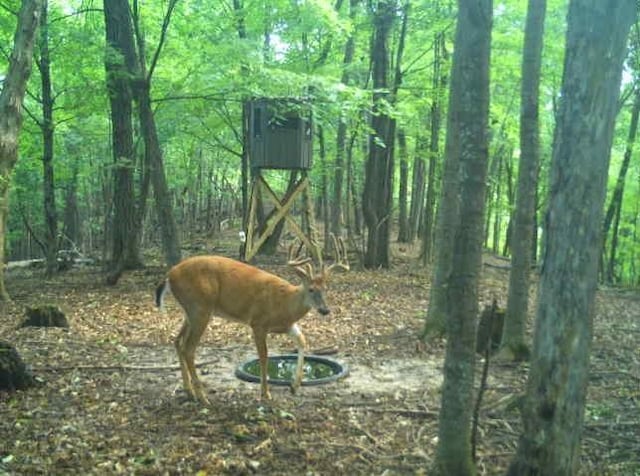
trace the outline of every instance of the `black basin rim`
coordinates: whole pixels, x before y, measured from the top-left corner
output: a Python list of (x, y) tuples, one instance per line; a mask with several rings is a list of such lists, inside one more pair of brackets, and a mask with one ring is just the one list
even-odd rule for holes
[[(309, 355), (304, 354), (305, 361), (315, 361), (329, 366), (335, 373), (328, 377), (310, 380), (302, 379), (301, 386), (312, 386), (321, 385), (334, 382), (347, 376), (349, 372), (348, 366), (333, 359), (325, 356)], [(245, 366), (259, 359), (253, 358), (244, 362), (237, 367), (235, 373), (236, 377), (245, 381), (255, 383), (260, 382), (260, 377), (249, 373), (244, 370)], [(268, 360), (297, 360), (297, 354), (280, 354), (276, 355), (268, 356)], [(290, 386), (293, 380), (277, 379), (268, 378), (269, 385), (284, 386)]]

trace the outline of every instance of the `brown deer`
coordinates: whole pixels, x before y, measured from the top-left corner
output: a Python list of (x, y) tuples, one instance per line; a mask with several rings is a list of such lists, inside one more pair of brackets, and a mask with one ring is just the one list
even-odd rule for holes
[(300, 386), (303, 374), (303, 363), (306, 341), (297, 323), (314, 307), (323, 316), (330, 312), (324, 298), (325, 286), (329, 275), (334, 268), (349, 269), (343, 243), (333, 238), (336, 251), (336, 262), (327, 267), (320, 263), (319, 272), (315, 272), (309, 258), (292, 261), (291, 247), (289, 264), (302, 280), (302, 284), (296, 286), (281, 278), (251, 265), (221, 256), (198, 256), (185, 259), (170, 270), (166, 279), (157, 287), (155, 295), (157, 306), (162, 309), (164, 296), (170, 290), (185, 312), (185, 319), (175, 341), (184, 388), (188, 394), (205, 404), (209, 404), (194, 364), (195, 351), (212, 315), (232, 321), (243, 323), (251, 327), (260, 362), (261, 376), (261, 395), (263, 399), (271, 399), (267, 381), (267, 333), (288, 333), (295, 342), (298, 353), (296, 374), (291, 386), (292, 393)]

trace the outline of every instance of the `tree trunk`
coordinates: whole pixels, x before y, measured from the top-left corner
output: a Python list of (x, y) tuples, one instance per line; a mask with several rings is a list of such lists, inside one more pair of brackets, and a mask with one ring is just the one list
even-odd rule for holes
[(107, 80), (107, 88), (111, 107), (112, 133), (112, 143), (114, 159), (113, 176), (114, 180), (111, 261), (107, 268), (107, 284), (116, 284), (124, 270), (142, 266), (139, 250), (139, 229), (136, 225), (136, 210), (133, 184), (134, 154), (132, 118), (132, 95), (129, 78), (130, 72), (135, 69), (135, 54), (132, 43), (126, 39), (133, 37), (128, 4), (127, 0), (104, 0), (107, 51), (105, 61)]
[(145, 154), (150, 155), (151, 179), (153, 186), (156, 209), (160, 223), (165, 260), (168, 266), (173, 266), (181, 260), (180, 242), (172, 207), (171, 198), (165, 175), (162, 155), (153, 114), (151, 107), (148, 81), (145, 81), (145, 85), (136, 95), (137, 100), (142, 134), (145, 142)]
[(636, 90), (635, 94), (626, 146), (622, 164), (619, 173), (610, 203), (606, 211), (603, 228), (603, 255), (605, 252), (605, 246), (608, 234), (611, 228), (612, 221), (614, 225), (611, 241), (609, 257), (606, 268), (605, 279), (608, 283), (613, 283), (615, 275), (615, 262), (618, 225), (624, 192), (626, 177), (629, 167), (637, 134), (639, 116), (640, 114), (640, 91)]
[(423, 137), (420, 133), (416, 139), (412, 176), (412, 183), (411, 198), (408, 222), (409, 232), (409, 241), (413, 243), (419, 228), (420, 218), (424, 211), (425, 179), (425, 169), (426, 164), (425, 155), (427, 148)]
[(407, 243), (410, 241), (409, 236), (408, 211), (408, 166), (406, 136), (404, 130), (397, 130), (397, 136), (399, 152), (400, 171), (399, 184), (399, 196), (398, 200), (399, 206), (399, 225), (398, 242)]
[(392, 100), (388, 91), (389, 83), (389, 68), (390, 56), (388, 44), (395, 15), (395, 6), (393, 1), (379, 1), (374, 18), (375, 30), (371, 53), (373, 65), (373, 102), (374, 113), (371, 123), (372, 132), (370, 136), (369, 156), (365, 167), (365, 183), (363, 195), (363, 211), (368, 234), (364, 263), (366, 268), (390, 267), (389, 245), (392, 205), (393, 179), (393, 155), (395, 132), (395, 122), (386, 111)]
[(516, 456), (508, 472), (513, 475), (555, 474), (570, 475), (578, 473), (579, 454), (588, 379), (588, 369), (599, 255), (601, 250), (603, 208), (606, 191), (607, 174), (623, 64), (630, 25), (636, 17), (636, 0), (572, 0), (569, 6), (566, 49), (560, 106), (555, 134), (551, 169), (549, 205), (547, 210), (543, 268), (540, 279), (532, 359), (523, 409), (523, 429)]
[(506, 315), (502, 341), (503, 355), (511, 359), (519, 360), (528, 358), (529, 350), (525, 342), (525, 327), (528, 311), (528, 306), (531, 266), (531, 249), (533, 240), (536, 193), (540, 153), (539, 140), (539, 92), (546, 0), (529, 0), (527, 15), (523, 53), (520, 122), (520, 145), (521, 151), (519, 168), (515, 215), (511, 239), (512, 259)]
[[(422, 245), (421, 256), (424, 267), (431, 262), (433, 245), (435, 208), (436, 196), (436, 171), (439, 154), (441, 114), (441, 90), (439, 89), (435, 92), (431, 108), (431, 118), (430, 135), (429, 156), (427, 178), (427, 190), (424, 211), (422, 235)], [(444, 330), (444, 322), (441, 322), (441, 329)]]
[(18, 157), (18, 148), (19, 138), (22, 122), (22, 106), (26, 88), (26, 84), (31, 73), (34, 44), (43, 4), (43, 0), (23, 0), (19, 14), (14, 39), (13, 48), (9, 61), (9, 66), (3, 81), (3, 86), (0, 92), (0, 303), (6, 303), (10, 298), (5, 286), (4, 277), (5, 248), (7, 216), (9, 208), (9, 192), (11, 181), (11, 174)]
[(53, 165), (54, 153), (54, 131), (53, 112), (54, 100), (52, 95), (48, 27), (48, 3), (46, 0), (43, 5), (42, 14), (40, 22), (39, 60), (37, 64), (40, 72), (42, 93), (42, 109), (43, 117), (40, 125), (43, 138), (43, 196), (45, 231), (44, 241), (46, 268), (45, 273), (47, 277), (51, 277), (57, 270), (58, 233), (55, 191), (54, 169)]
[(432, 261), (432, 253), (434, 237), (434, 223), (436, 199), (436, 170), (440, 153), (440, 138), (442, 114), (442, 101), (447, 83), (447, 78), (443, 70), (444, 63), (447, 56), (445, 45), (445, 32), (438, 32), (434, 39), (434, 47), (433, 86), (434, 94), (431, 105), (430, 116), (430, 136), (426, 202), (424, 213), (424, 228), (422, 232), (423, 240), (422, 259), (425, 266)]
[[(241, 166), (240, 185), (242, 197), (242, 229), (245, 234), (248, 228), (247, 218), (248, 219), (249, 182), (250, 178), (249, 157), (250, 153), (249, 146), (249, 120), (250, 116), (249, 109), (249, 102), (243, 97), (242, 108), (242, 122), (243, 136), (241, 162)], [(241, 41), (246, 40), (247, 38), (245, 19), (246, 12), (242, 0), (233, 0), (233, 9), (236, 16), (236, 30)], [(241, 258), (245, 256), (246, 241), (241, 241), (239, 249), (239, 257)], [(243, 76), (248, 74), (249, 67), (245, 64), (241, 64), (241, 71)]]
[(249, 156), (250, 152), (249, 147), (249, 120), (250, 116), (249, 109), (249, 102), (243, 99), (242, 112), (242, 118), (243, 138), (241, 162), (241, 169), (240, 184), (242, 199), (242, 236), (238, 252), (240, 260), (245, 256), (246, 240), (246, 235), (248, 228), (248, 217), (249, 211), (248, 207), (249, 193)]
[(360, 211), (361, 211), (357, 198), (358, 196), (353, 169), (353, 147), (356, 137), (354, 132), (351, 142), (346, 151), (347, 156), (346, 171), (346, 193), (345, 202), (346, 206), (345, 223), (347, 231), (347, 235), (350, 241), (354, 239), (354, 235), (361, 235), (361, 224), (362, 220)]
[(330, 242), (330, 218), (329, 213), (328, 168), (325, 146), (324, 131), (323, 127), (320, 124), (317, 129), (319, 156), (322, 169), (321, 180), (321, 192), (322, 214), (321, 218), (324, 224), (323, 231), (323, 239), (324, 247), (327, 248)]
[(618, 279), (615, 273), (615, 266), (617, 249), (618, 241), (618, 237), (619, 227), (621, 215), (621, 203), (616, 209), (614, 216), (613, 227), (611, 238), (610, 250), (606, 273), (607, 278), (610, 283), (615, 283)]
[(505, 166), (506, 178), (507, 192), (506, 194), (509, 213), (506, 232), (505, 235), (505, 240), (503, 245), (502, 256), (509, 256), (511, 248), (511, 240), (512, 240), (515, 203), (513, 180), (513, 156), (514, 154), (513, 147), (509, 146), (506, 154), (505, 155)]
[(66, 185), (65, 194), (65, 200), (63, 222), (63, 238), (71, 247), (80, 249), (82, 245), (82, 231), (81, 231), (77, 192), (78, 184), (78, 166), (76, 160), (73, 165), (71, 176), (69, 181)]
[[(134, 92), (134, 97), (138, 106), (138, 111), (141, 131), (145, 146), (145, 156), (150, 167), (150, 176), (153, 186), (155, 203), (161, 230), (166, 265), (173, 266), (181, 260), (181, 253), (178, 232), (173, 212), (170, 194), (165, 175), (162, 153), (158, 137), (153, 110), (152, 111), (150, 93), (151, 81), (155, 66), (160, 54), (169, 24), (171, 16), (177, 0), (171, 0), (164, 18), (161, 37), (148, 72), (146, 64), (145, 40), (142, 36), (138, 14), (133, 18), (138, 49), (137, 67), (129, 72), (136, 77)], [(134, 37), (133, 33), (122, 40), (131, 43), (126, 51), (135, 51)]]
[[(344, 166), (345, 162), (344, 158), (346, 151), (347, 123), (345, 118), (341, 116), (338, 126), (336, 136), (336, 153), (331, 216), (331, 230), (336, 236), (340, 236), (341, 232), (343, 193)], [(342, 76), (341, 80), (342, 84), (349, 85), (351, 76), (349, 71), (352, 63), (355, 51), (355, 28), (350, 32), (345, 44)], [(350, 0), (349, 18), (352, 24), (355, 24), (357, 7), (360, 0)], [(346, 205), (348, 211), (349, 204), (347, 200)]]
[[(425, 340), (443, 335), (445, 331), (447, 297), (446, 292), (446, 281), (451, 271), (451, 263), (453, 252), (453, 234), (458, 221), (459, 205), (459, 170), (460, 144), (457, 138), (460, 134), (458, 120), (461, 113), (457, 96), (450, 93), (449, 100), (447, 122), (447, 131), (445, 147), (445, 157), (441, 187), (440, 198), (435, 225), (435, 247), (438, 251), (432, 273), (429, 304), (423, 332), (421, 337)], [(434, 122), (439, 116), (439, 102), (432, 106), (432, 137), (430, 163), (427, 196), (427, 203), (425, 207), (425, 214), (431, 213), (432, 217), (435, 198), (435, 157), (434, 153), (437, 149), (433, 139), (440, 126)], [(432, 224), (428, 220), (429, 216), (425, 216), (425, 223), (424, 240), (430, 240)], [(431, 254), (426, 241), (423, 247), (424, 264), (428, 263), (427, 256)], [(454, 89), (453, 78), (449, 90)], [(439, 101), (439, 94), (435, 99)], [(460, 86), (456, 85), (459, 91)]]
[(447, 131), (447, 144), (455, 140), (459, 144), (455, 151), (459, 153), (460, 205), (456, 221), (451, 229), (453, 241), (450, 269), (444, 286), (448, 304), (448, 317), (446, 321), (447, 339), (439, 427), (439, 434), (435, 464), (436, 474), (462, 476), (476, 474), (471, 451), (471, 423), (474, 389), (476, 335), (478, 308), (478, 286), (482, 263), (482, 237), (488, 158), (489, 75), (492, 17), (492, 0), (479, 0), (475, 2), (459, 1), (452, 71), (450, 97), (456, 97), (449, 112), (449, 123), (453, 128)]
[(495, 218), (493, 222), (492, 244), (491, 248), (494, 254), (499, 254), (499, 247), (500, 233), (502, 226), (502, 212), (501, 207), (502, 185), (503, 157), (504, 147), (500, 147), (498, 152), (495, 157), (497, 164), (496, 176), (495, 174), (492, 178), (495, 185), (495, 195), (493, 196), (494, 202)]

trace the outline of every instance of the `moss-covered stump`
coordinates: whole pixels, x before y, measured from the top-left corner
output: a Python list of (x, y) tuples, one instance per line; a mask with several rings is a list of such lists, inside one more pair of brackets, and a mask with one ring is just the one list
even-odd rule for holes
[(20, 327), (26, 327), (30, 326), (39, 327), (57, 327), (68, 328), (69, 325), (65, 315), (59, 308), (51, 305), (45, 305), (37, 307), (30, 307), (26, 309), (26, 317)]
[(25, 365), (20, 356), (14, 347), (5, 341), (0, 341), (0, 390), (11, 391), (20, 390), (35, 385), (36, 381)]

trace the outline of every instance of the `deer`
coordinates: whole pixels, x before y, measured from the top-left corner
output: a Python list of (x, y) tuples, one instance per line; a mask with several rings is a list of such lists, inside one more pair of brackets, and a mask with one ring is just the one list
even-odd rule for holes
[[(208, 255), (187, 258), (170, 269), (165, 279), (157, 286), (155, 294), (156, 306), (162, 311), (165, 295), (170, 291), (184, 311), (184, 321), (174, 342), (180, 365), (183, 387), (188, 395), (206, 405), (210, 405), (203, 385), (197, 374), (194, 361), (196, 349), (212, 315), (250, 326), (259, 358), (261, 393), (262, 400), (271, 400), (267, 376), (267, 335), (271, 333), (288, 333), (297, 347), (297, 366), (295, 376), (290, 385), (291, 390), (294, 395), (301, 384), (303, 375), (304, 353), (308, 345), (298, 323), (311, 309), (315, 309), (324, 317), (331, 312), (325, 300), (325, 288), (331, 272), (336, 269), (349, 270), (344, 244), (332, 236), (335, 253), (335, 263), (325, 266), (321, 259), (316, 271), (311, 258), (293, 259), (293, 244), (290, 248), (288, 263), (301, 280), (301, 284), (295, 285), (280, 277), (246, 263), (222, 256)], [(320, 252), (313, 255), (321, 258)]]

